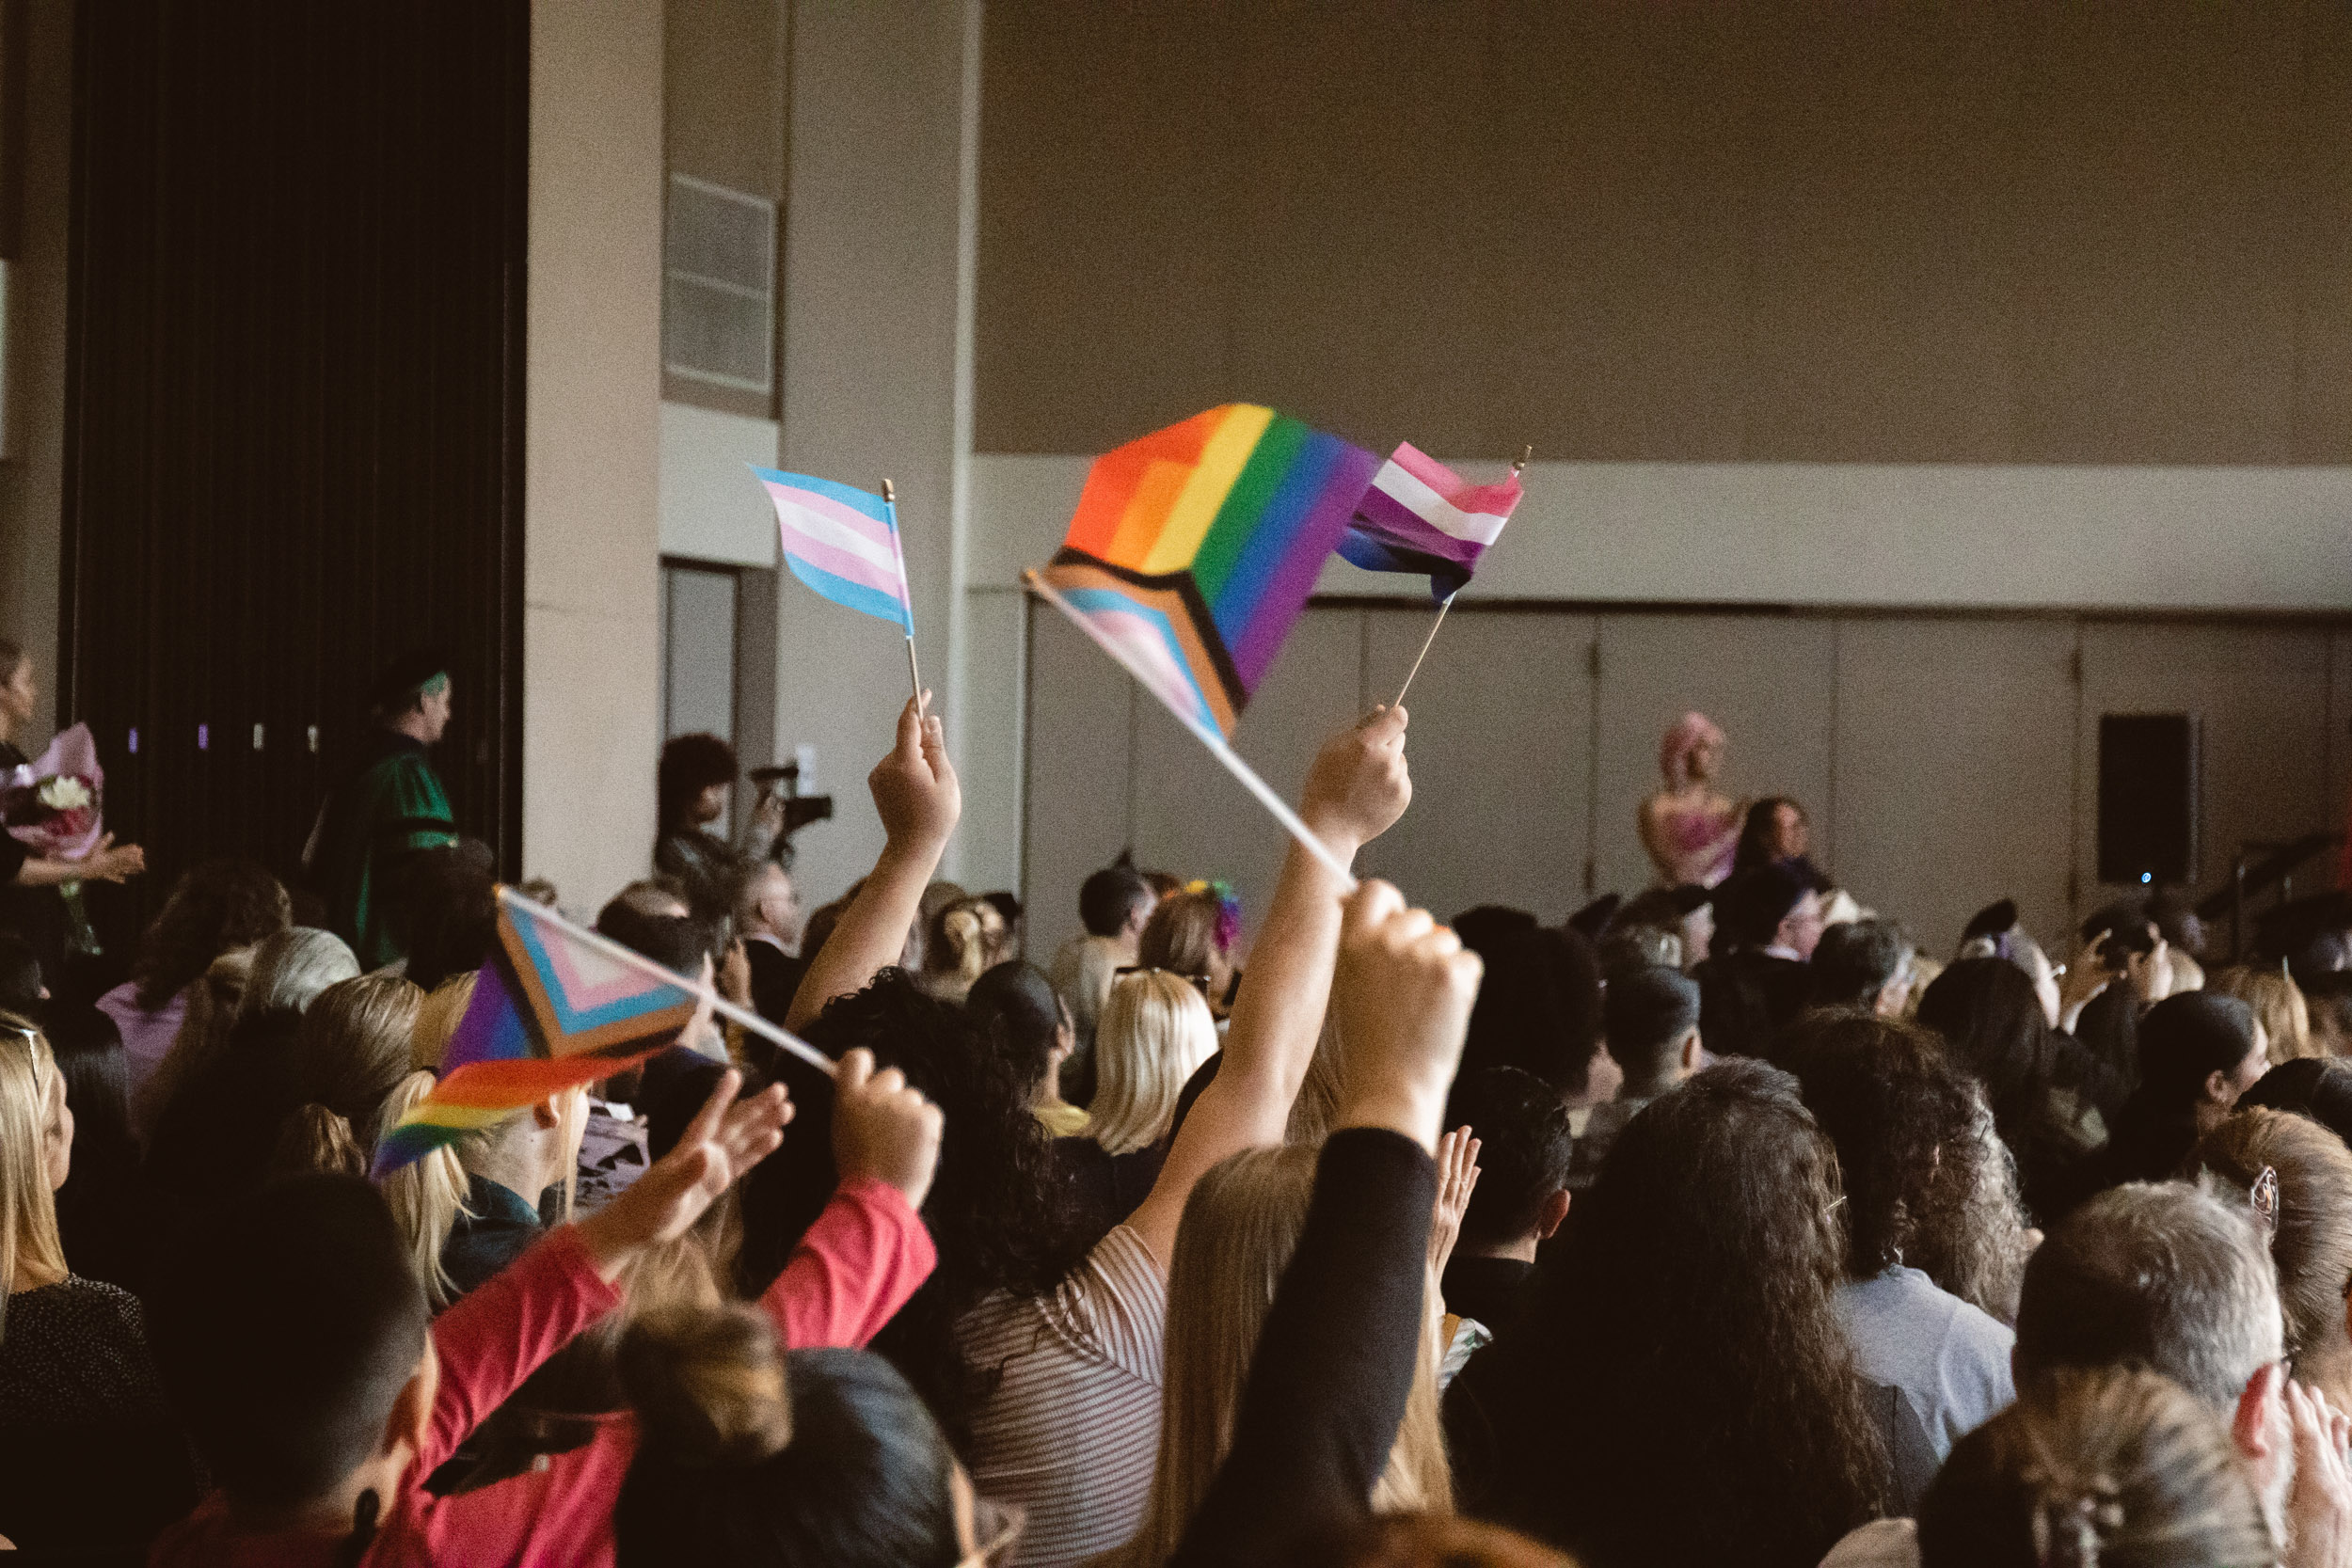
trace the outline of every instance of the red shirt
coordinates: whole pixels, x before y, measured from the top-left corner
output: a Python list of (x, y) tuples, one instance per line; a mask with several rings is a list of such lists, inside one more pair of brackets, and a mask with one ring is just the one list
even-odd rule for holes
[[(568, 1226), (439, 1316), (432, 1330), (441, 1375), (426, 1448), (413, 1464), (400, 1499), (387, 1511), (363, 1562), (370, 1568), (559, 1568), (564, 1564), (609, 1565), (614, 1558), (610, 1517), (638, 1441), (634, 1419), (624, 1412), (606, 1418), (593, 1442), (552, 1458), (548, 1467), (463, 1495), (436, 1498), (420, 1483), (551, 1354), (617, 1304)], [(897, 1189), (870, 1178), (843, 1182), (761, 1301), (787, 1347), (862, 1347), (897, 1311), (935, 1267), (935, 1249), (918, 1216)], [(151, 1556), (151, 1568), (330, 1568), (347, 1540), (307, 1531), (259, 1532), (238, 1527), (217, 1492), (159, 1539)]]

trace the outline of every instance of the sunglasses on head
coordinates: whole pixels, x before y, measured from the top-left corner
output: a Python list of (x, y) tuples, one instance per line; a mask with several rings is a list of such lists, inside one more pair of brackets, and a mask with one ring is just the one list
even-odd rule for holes
[(1169, 974), (1194, 987), (1205, 999), (1209, 999), (1212, 978), (1205, 974), (1190, 974), (1156, 966), (1121, 966), (1114, 971), (1114, 980), (1136, 974)]

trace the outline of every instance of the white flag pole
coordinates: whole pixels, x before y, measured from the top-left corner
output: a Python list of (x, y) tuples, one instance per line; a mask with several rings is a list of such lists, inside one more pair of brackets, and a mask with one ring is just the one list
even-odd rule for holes
[[(1438, 631), (1458, 593), (1458, 589), (1445, 597), (1391, 706), (1402, 706), (1406, 696), (1430, 649)], [(1511, 472), (1516, 479), (1532, 457), (1532, 446), (1523, 446), (1521, 455), (1512, 464)]]
[(713, 1012), (771, 1041), (829, 1076), (835, 1075), (835, 1064), (814, 1047), (788, 1031), (719, 996), (709, 983), (688, 977), (595, 931), (577, 925), (552, 910), (502, 884), (498, 889), (499, 899), (516, 913), (552, 927), (594, 951), (673, 985), (711, 1006)]
[(892, 479), (884, 478), (882, 482), (882, 493), (889, 517), (894, 553), (903, 598), (906, 635), (905, 641), (913, 694), (920, 716), (923, 711), (923, 690), (920, 680), (913, 626), (911, 583), (906, 570), (895, 500), (895, 490)]
[(1353, 893), (1359, 883), (1346, 863), (1309, 830), (1296, 812), (1235, 752), (1222, 735), (1174, 702), (1131, 655), (1077, 610), (1036, 570), (1024, 572), (1025, 584), (1052, 605), (1158, 699), (1260, 802), (1291, 836)]

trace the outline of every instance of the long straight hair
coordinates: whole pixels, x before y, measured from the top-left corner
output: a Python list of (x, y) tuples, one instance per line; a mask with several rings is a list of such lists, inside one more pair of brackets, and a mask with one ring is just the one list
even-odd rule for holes
[(6, 1304), (24, 1265), (63, 1275), (66, 1262), (42, 1153), (46, 1102), (51, 1085), (59, 1082), (53, 1053), (45, 1037), (28, 1022), (12, 1013), (0, 1013), (0, 1335), (5, 1333)]
[(1215, 1023), (1205, 999), (1184, 977), (1159, 969), (1119, 976), (1103, 1009), (1096, 1035), (1097, 1089), (1087, 1134), (1114, 1157), (1152, 1147), (1168, 1134), (1184, 1086), (1195, 1069), (1217, 1048)]
[[(1170, 1266), (1161, 1429), (1152, 1484), (1141, 1526), (1126, 1549), (1104, 1560), (1130, 1568), (1157, 1568), (1172, 1555), (1225, 1458), (1262, 1327), (1303, 1229), (1313, 1186), (1319, 1149), (1298, 1145), (1247, 1150), (1225, 1159), (1201, 1178), (1186, 1204)], [(1378, 1513), (1451, 1513), (1453, 1500), (1437, 1391), (1437, 1322), (1426, 1311), (1421, 1354), (1400, 1433), (1370, 1501)]]

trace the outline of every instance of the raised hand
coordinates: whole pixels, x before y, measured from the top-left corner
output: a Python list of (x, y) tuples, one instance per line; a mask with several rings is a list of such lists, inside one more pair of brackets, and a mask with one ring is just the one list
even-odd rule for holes
[(892, 848), (934, 855), (945, 846), (961, 817), (960, 784), (947, 755), (942, 720), (920, 712), (911, 698), (899, 716), (894, 749), (869, 772), (868, 786)]
[(1438, 1186), (1428, 1249), (1429, 1268), (1441, 1276), (1456, 1243), (1480, 1171), (1477, 1159), (1482, 1145), (1467, 1125), (1443, 1134), (1438, 1152)]
[(935, 1171), (944, 1128), (943, 1112), (910, 1085), (897, 1068), (877, 1071), (871, 1052), (859, 1047), (845, 1053), (836, 1064), (833, 1133), (835, 1165), (841, 1180), (869, 1176), (899, 1190), (911, 1207), (921, 1208)]
[(578, 1225), (580, 1236), (606, 1280), (615, 1279), (637, 1252), (681, 1237), (741, 1175), (778, 1147), (793, 1110), (781, 1084), (738, 1101), (742, 1075), (729, 1069), (674, 1148), (607, 1206)]
[(1323, 745), (1310, 768), (1302, 797), (1301, 816), (1319, 837), (1349, 855), (1393, 824), (1409, 805), (1412, 788), (1404, 747), (1408, 712), (1401, 707), (1381, 706)]
[(1349, 1066), (1339, 1126), (1387, 1126), (1435, 1150), (1446, 1096), (1460, 1056), (1483, 970), (1481, 960), (1424, 911), (1406, 908), (1392, 885), (1368, 880), (1350, 897), (1344, 910), (1334, 1003)]
[(144, 848), (135, 845), (114, 847), (114, 834), (104, 834), (87, 856), (77, 863), (75, 875), (81, 879), (119, 883), (145, 871)]
[(2286, 1509), (2288, 1540), (2281, 1560), (2285, 1568), (2352, 1568), (2352, 1465), (2347, 1465), (2346, 1444), (2352, 1437), (2352, 1419), (2333, 1409), (2323, 1393), (2290, 1381), (2283, 1393), (2293, 1430), (2294, 1477)]

